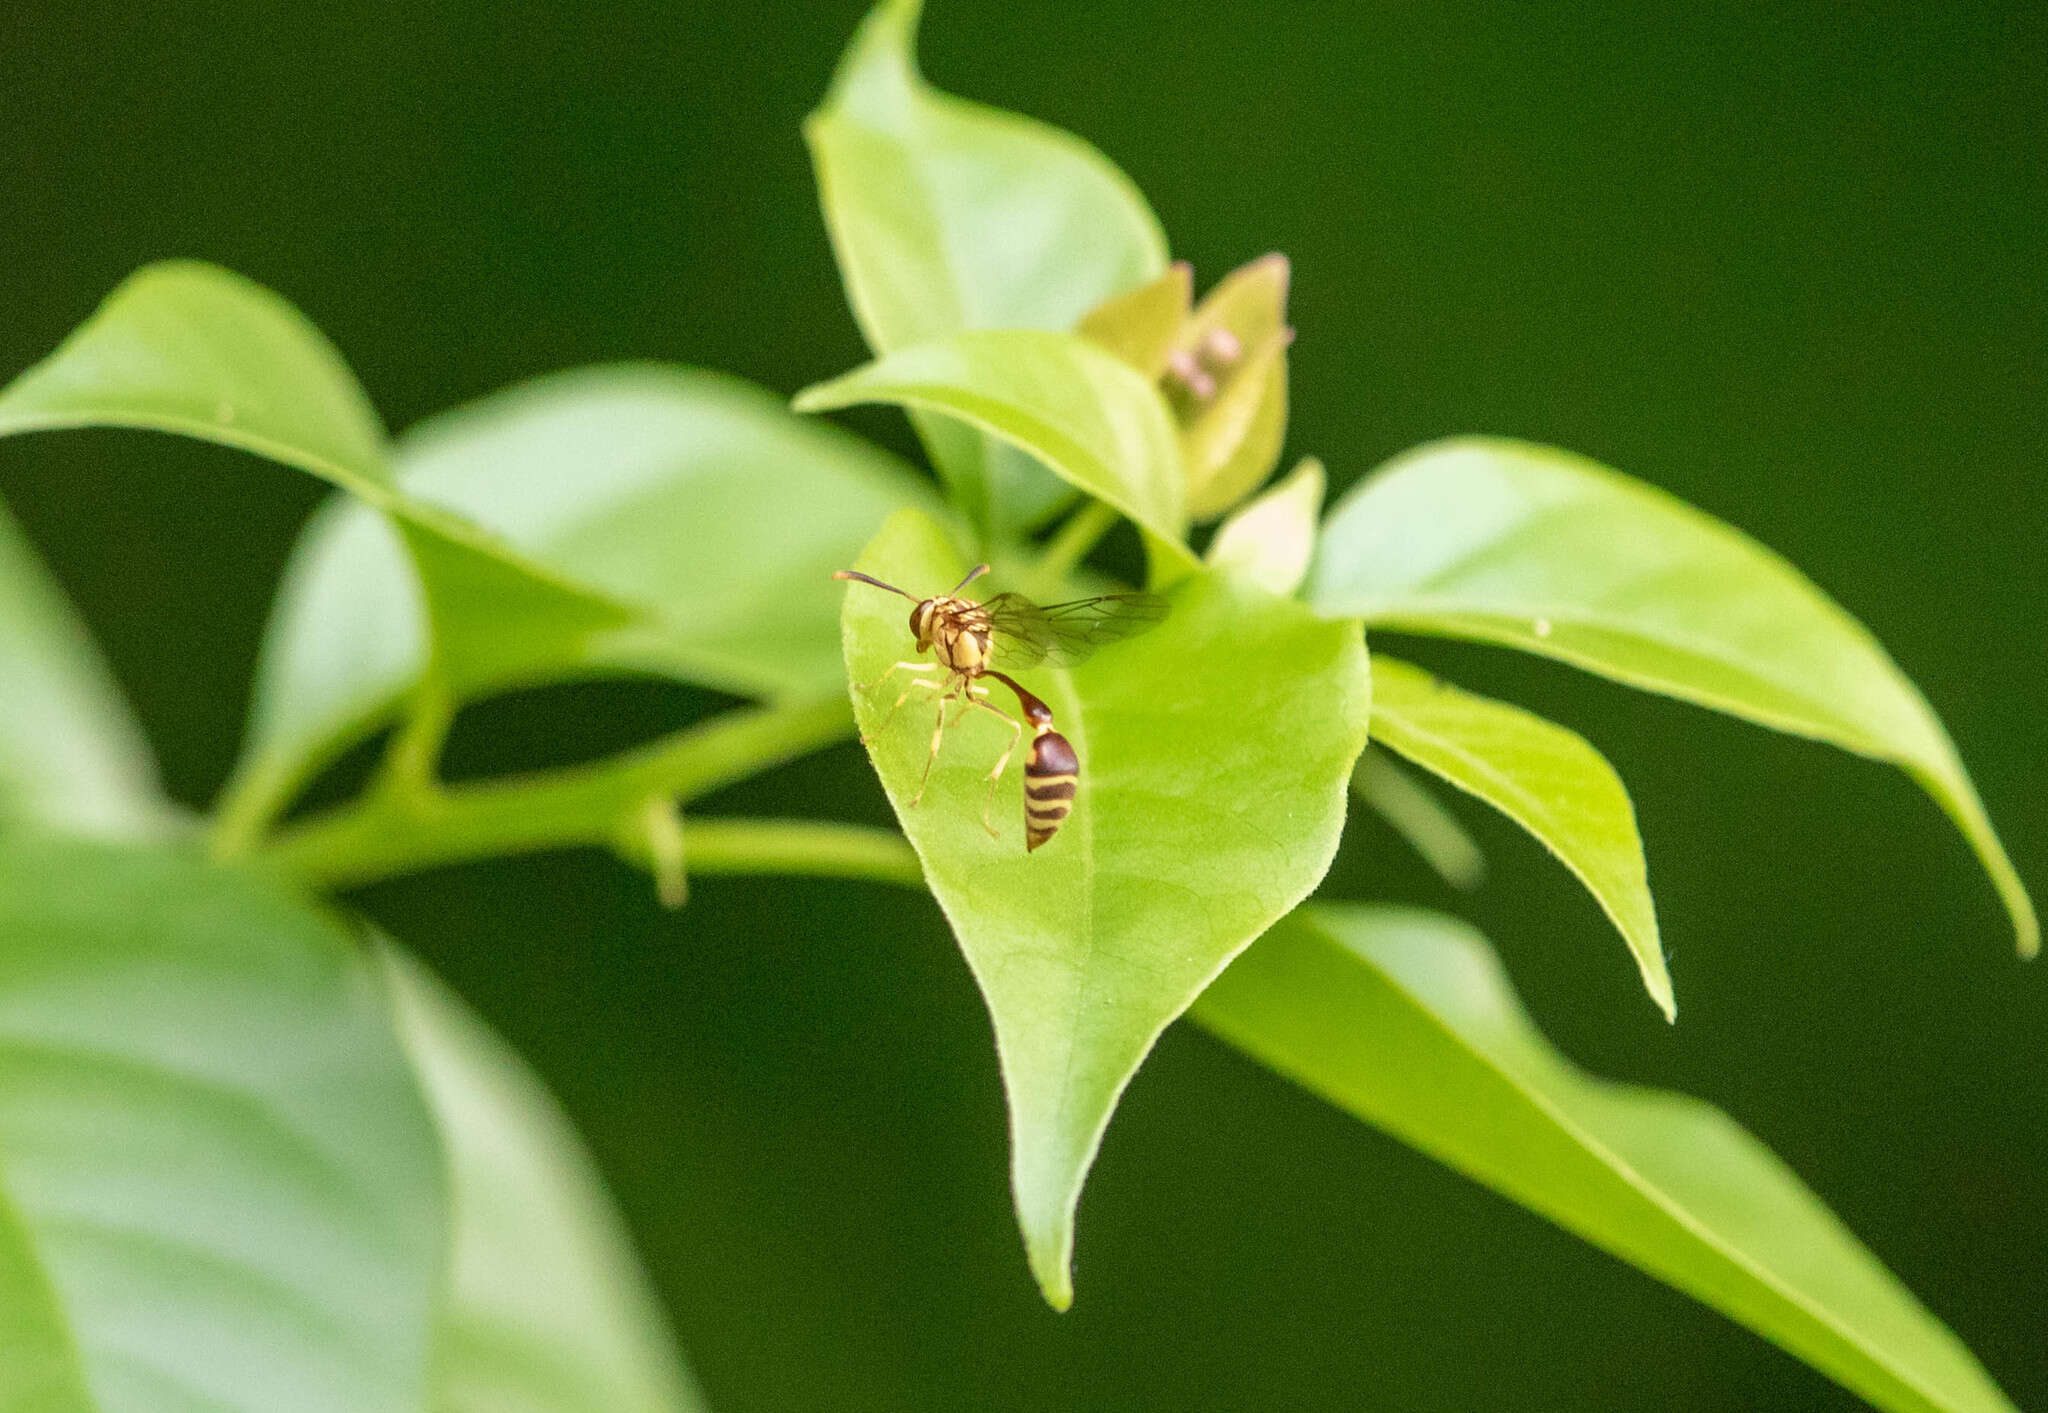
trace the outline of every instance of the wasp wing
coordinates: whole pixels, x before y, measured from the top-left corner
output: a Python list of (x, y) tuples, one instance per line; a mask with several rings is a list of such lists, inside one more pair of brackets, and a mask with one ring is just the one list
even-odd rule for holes
[(1001, 638), (1005, 655), (1013, 665), (1027, 667), (1043, 663), (1056, 667), (1072, 666), (1086, 659), (1099, 647), (1150, 630), (1167, 616), (1168, 601), (1156, 595), (1136, 592), (1098, 596), (1042, 606), (1012, 592), (997, 595), (978, 607), (984, 623)]

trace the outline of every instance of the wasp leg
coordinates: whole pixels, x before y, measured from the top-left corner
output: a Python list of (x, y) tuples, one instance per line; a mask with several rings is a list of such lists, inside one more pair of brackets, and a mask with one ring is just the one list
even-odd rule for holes
[[(912, 681), (895, 701), (873, 732), (862, 735), (859, 742), (864, 746), (869, 745), (885, 731), (899, 708), (907, 701), (912, 692), (920, 688), (933, 691), (940, 691), (942, 684), (922, 677)], [(865, 689), (870, 691), (877, 687), (899, 668), (915, 672), (935, 671), (936, 664), (918, 664), (903, 662)]]
[[(918, 806), (929, 784), (930, 777), (938, 755), (947, 725), (946, 718), (947, 703), (957, 694), (964, 691), (964, 684), (956, 682), (949, 685), (938, 699), (934, 732), (926, 764), (917, 793), (907, 804), (911, 809)], [(914, 685), (925, 685), (937, 690), (940, 684), (920, 683)]]
[(970, 695), (964, 698), (962, 716), (967, 705), (974, 706), (998, 717), (1013, 732), (1010, 741), (989, 774), (983, 821), (984, 827), (992, 838), (1000, 838), (1000, 831), (992, 824), (992, 813), (1000, 778), (1020, 742), (1024, 727), (1022, 722), (983, 699), (988, 695), (988, 688), (969, 687)]
[(901, 660), (894, 664), (875, 680), (865, 684), (856, 684), (856, 689), (864, 693), (872, 692), (897, 673), (903, 671), (915, 673), (928, 673), (938, 670), (939, 666), (936, 662), (917, 662), (910, 660)]

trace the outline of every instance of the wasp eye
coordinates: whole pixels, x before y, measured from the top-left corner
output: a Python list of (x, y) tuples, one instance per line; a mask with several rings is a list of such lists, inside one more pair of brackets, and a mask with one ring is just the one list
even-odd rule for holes
[(916, 605), (911, 612), (909, 618), (909, 626), (914, 636), (922, 643), (927, 637), (926, 626), (931, 610), (931, 602), (927, 600)]

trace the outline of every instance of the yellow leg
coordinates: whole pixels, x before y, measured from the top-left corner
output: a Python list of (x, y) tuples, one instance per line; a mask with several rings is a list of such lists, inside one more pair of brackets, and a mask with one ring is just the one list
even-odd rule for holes
[[(947, 704), (958, 688), (957, 683), (954, 688), (950, 688), (938, 698), (935, 725), (927, 760), (917, 793), (908, 803), (908, 807), (914, 808), (918, 806), (929, 784), (930, 777), (938, 755), (947, 724), (946, 719)], [(937, 689), (937, 684), (921, 683), (917, 685), (927, 685)]]
[(971, 687), (963, 705), (962, 716), (967, 705), (974, 706), (998, 717), (1013, 732), (1010, 741), (989, 774), (983, 821), (984, 827), (992, 837), (1000, 838), (1000, 831), (992, 824), (992, 813), (1000, 778), (1016, 749), (1024, 730), (1023, 723), (983, 699), (988, 695), (988, 688)]
[[(921, 688), (930, 691), (940, 691), (943, 685), (922, 677), (912, 681), (899, 696), (873, 732), (860, 736), (862, 746), (870, 745), (887, 728), (896, 713), (914, 691)], [(899, 667), (908, 667), (912, 670), (929, 670), (932, 665), (919, 666), (914, 664), (898, 664)], [(878, 680), (875, 686), (879, 686), (881, 681), (886, 679), (887, 673), (884, 678)]]
[(918, 662), (910, 660), (901, 660), (894, 664), (875, 680), (866, 684), (857, 684), (857, 690), (865, 693), (872, 692), (900, 671), (906, 671), (914, 673), (927, 673), (939, 670), (936, 662)]

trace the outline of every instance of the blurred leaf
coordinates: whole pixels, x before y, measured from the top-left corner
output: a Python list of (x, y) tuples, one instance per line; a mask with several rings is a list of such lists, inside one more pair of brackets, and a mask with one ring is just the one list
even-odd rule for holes
[(1401, 909), (1318, 905), (1289, 917), (1236, 961), (1199, 1000), (1193, 1013), (1207, 1028), (1315, 1093), (1754, 1330), (1879, 1407), (1904, 1413), (2012, 1409), (1960, 1342), (1913, 1298), (1778, 1159), (1720, 1111), (1691, 1098), (1605, 1082), (1585, 1075), (1551, 1049), (1524, 1015), (1490, 947), (1466, 926), (1436, 915)]
[(1166, 372), (1168, 360), (1191, 313), (1192, 269), (1185, 261), (1175, 262), (1156, 280), (1105, 300), (1081, 319), (1074, 331), (1117, 356), (1156, 383)]
[(1032, 453), (1074, 485), (1110, 505), (1170, 545), (1181, 546), (1186, 527), (1177, 439), (1166, 407), (1157, 390), (1124, 362), (1077, 335), (1017, 330), (963, 334), (895, 352), (839, 378), (803, 390), (793, 403), (800, 412), (828, 411), (864, 403), (890, 403), (927, 410), (963, 420)]
[(1664, 493), (1569, 453), (1509, 440), (1466, 437), (1426, 446), (1396, 458), (1344, 497), (1326, 523), (1309, 597), (1321, 609), (1390, 629), (1477, 639), (1550, 656), (1607, 676), (1902, 766), (1945, 807), (1983, 861), (2011, 914), (2023, 955), (2039, 949), (2034, 910), (1943, 727), (1925, 701), (1864, 628), (1783, 560), (1739, 532)]
[[(1073, 1214), (1081, 1185), (1118, 1097), (1159, 1034), (1229, 958), (1309, 892), (1327, 869), (1342, 826), (1347, 775), (1364, 742), (1370, 694), (1366, 656), (1355, 625), (1319, 622), (1300, 606), (1199, 573), (1173, 594), (1171, 614), (1157, 631), (1111, 647), (1072, 671), (1024, 671), (1082, 762), (1073, 814), (1057, 837), (1027, 855), (1021, 829), (1022, 748), (995, 801), (1002, 837), (992, 840), (981, 825), (989, 773), (1011, 736), (980, 711), (951, 730), (921, 805), (909, 807), (927, 765), (929, 710), (906, 711), (882, 729), (904, 677), (854, 699), (879, 775), (991, 1009), (1012, 1114), (1014, 1194), (1033, 1272), (1055, 1308), (1069, 1304)], [(965, 569), (929, 518), (896, 515), (860, 560), (861, 570), (919, 593), (943, 590)], [(847, 668), (854, 683), (871, 683), (913, 650), (900, 598), (850, 584), (845, 609)]]
[(145, 833), (161, 821), (167, 808), (159, 793), (149, 749), (88, 634), (5, 508), (0, 506), (0, 684), (0, 823), (31, 818), (80, 832), (107, 835)]
[[(1483, 880), (1486, 861), (1479, 845), (1451, 811), (1388, 752), (1375, 743), (1361, 757), (1352, 779), (1353, 794), (1383, 818), (1447, 884), (1463, 892), (1477, 888)], [(1385, 659), (1375, 654), (1375, 666)]]
[(433, 1361), (433, 1413), (688, 1413), (701, 1407), (676, 1357), (672, 1337), (601, 1179), (566, 1116), (517, 1055), (419, 964), (388, 946), (382, 952), (400, 1030), (440, 1130), (450, 1173), (453, 1225), (452, 1266)]
[(1587, 887), (1627, 942), (1648, 991), (1669, 1020), (1675, 1017), (1675, 1002), (1662, 948), (1633, 808), (1623, 783), (1600, 753), (1576, 733), (1520, 708), (1460, 690), (1415, 667), (1376, 653), (1372, 739), (1500, 810), (1545, 845)]
[[(918, 73), (914, 50), (920, 6), (915, 0), (887, 0), (872, 11), (851, 43), (825, 103), (805, 124), (827, 224), (851, 305), (871, 349), (879, 355), (969, 329), (1024, 328), (1067, 330), (1105, 298), (1153, 280), (1166, 268), (1165, 240), (1152, 213), (1130, 181), (1097, 151), (1068, 132), (936, 91)], [(1029, 459), (966, 428), (927, 417), (913, 417), (935, 461), (973, 523), (1004, 532), (1041, 518), (1069, 493)]]
[(445, 510), (414, 501), (395, 487), (375, 413), (339, 356), (318, 330), (275, 294), (224, 270), (182, 260), (145, 267), (120, 286), (48, 359), (27, 371), (0, 395), (0, 435), (57, 428), (128, 427), (181, 434), (252, 452), (327, 480), (397, 519), (415, 549), (440, 637), (434, 648), (441, 666), (455, 684), (483, 684), (524, 666), (521, 651), (547, 658), (567, 639), (579, 640), (630, 621), (629, 610), (524, 561)]
[[(635, 608), (636, 627), (569, 642), (549, 660), (524, 643), (521, 679), (529, 682), (615, 671), (654, 672), (761, 698), (833, 693), (840, 686), (839, 597), (830, 573), (847, 565), (888, 513), (903, 506), (937, 506), (928, 482), (892, 458), (833, 428), (793, 417), (777, 397), (725, 376), (653, 364), (580, 369), (538, 379), (428, 420), (399, 439), (397, 483), (411, 496), (469, 517), (544, 567)], [(382, 521), (358, 507), (329, 507), (309, 525), (288, 568), (259, 663), (252, 729), (237, 778), (253, 795), (276, 796), (380, 718), (421, 676), (426, 637), (400, 545)]]
[(170, 261), (144, 267), (124, 282), (49, 358), (22, 374), (0, 397), (0, 431), (115, 426), (175, 432), (252, 452), (310, 472), (377, 503), (390, 489), (380, 422), (338, 353), (312, 325), (277, 295), (227, 271), (194, 261)]
[(1325, 488), (1323, 464), (1313, 458), (1305, 458), (1284, 480), (1236, 512), (1222, 524), (1208, 548), (1207, 564), (1236, 574), (1268, 592), (1292, 597), (1305, 579), (1314, 551), (1316, 530)]
[(1169, 363), (1173, 407), (1182, 424), (1190, 515), (1202, 522), (1224, 513), (1263, 483), (1277, 464), (1285, 434), (1287, 413), (1287, 349), (1293, 337), (1285, 319), (1290, 270), (1286, 257), (1272, 253), (1233, 271), (1204, 298), (1184, 327)]
[(427, 1376), (427, 1331), (445, 1237), (443, 1180), (432, 1134), (367, 957), (330, 921), (272, 885), (169, 855), (16, 836), (0, 847), (0, 1301), (8, 1332), (0, 1344), (0, 1404), (47, 1413), (203, 1408), (241, 1413), (383, 1413), (419, 1407)]

